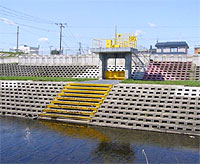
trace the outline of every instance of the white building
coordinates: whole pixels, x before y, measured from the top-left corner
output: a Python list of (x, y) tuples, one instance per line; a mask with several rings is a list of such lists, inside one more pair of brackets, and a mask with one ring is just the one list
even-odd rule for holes
[[(22, 45), (24, 46), (19, 46), (18, 48), (18, 52), (21, 52), (33, 55), (37, 54), (35, 55), (39, 55), (39, 46), (37, 47), (30, 47), (26, 45)], [(15, 46), (14, 49), (15, 53), (17, 50), (17, 49)]]

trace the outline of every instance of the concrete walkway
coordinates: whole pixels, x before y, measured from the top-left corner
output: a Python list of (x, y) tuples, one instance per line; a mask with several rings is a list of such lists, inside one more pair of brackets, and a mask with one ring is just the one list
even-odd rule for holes
[(121, 81), (123, 80), (92, 80), (90, 81), (78, 82), (81, 83), (94, 84), (113, 84), (113, 85), (117, 84)]

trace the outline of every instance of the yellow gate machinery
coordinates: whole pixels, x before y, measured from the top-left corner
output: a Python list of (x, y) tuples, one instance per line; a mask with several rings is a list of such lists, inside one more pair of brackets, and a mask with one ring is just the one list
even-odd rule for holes
[[(123, 34), (116, 34), (116, 37), (111, 39), (93, 39), (92, 46), (94, 48), (136, 48), (137, 44), (137, 36), (134, 35), (134, 33), (127, 33)], [(105, 79), (121, 80), (125, 79), (125, 71), (116, 71), (116, 57), (115, 60), (115, 71), (105, 71)]]

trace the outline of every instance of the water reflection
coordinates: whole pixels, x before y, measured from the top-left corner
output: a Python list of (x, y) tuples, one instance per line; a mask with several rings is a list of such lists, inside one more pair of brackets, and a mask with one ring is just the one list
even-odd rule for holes
[(170, 148), (168, 147), (179, 149), (188, 149), (199, 150), (200, 148), (199, 146), (200, 142), (200, 137), (195, 136), (191, 137), (187, 135), (179, 134), (171, 134), (154, 132), (144, 131), (135, 130), (121, 129), (112, 128), (104, 127), (93, 127), (97, 130), (107, 135), (108, 138), (113, 141), (114, 140), (118, 140), (123, 143), (124, 143), (145, 144), (157, 146), (165, 148)]
[(98, 144), (98, 146), (91, 155), (94, 156), (98, 156), (103, 158), (105, 163), (133, 163), (135, 156), (132, 148), (130, 144), (131, 143), (122, 144), (124, 143), (116, 142), (102, 142)]
[(126, 144), (130, 144), (131, 142), (141, 144), (146, 144), (157, 145), (161, 147), (170, 147), (183, 148), (185, 149), (190, 148), (195, 149), (199, 149), (199, 137), (196, 136), (190, 137), (188, 135), (170, 134), (154, 132), (141, 131), (135, 130), (120, 129), (114, 128), (105, 127), (91, 126), (64, 123), (47, 121), (38, 121), (42, 124), (50, 128), (51, 129), (60, 133), (67, 136), (71, 136), (75, 137), (82, 138), (94, 139), (104, 143), (109, 142), (116, 141), (116, 140), (125, 145)]
[[(71, 124), (55, 122), (40, 121), (41, 124), (47, 126), (51, 129), (60, 133), (67, 136), (72, 136), (76, 138), (85, 138), (97, 140), (99, 141), (96, 148), (91, 152), (91, 158), (103, 159), (104, 162), (109, 163), (133, 163), (135, 159), (135, 155), (134, 150), (135, 150), (134, 145), (138, 144), (147, 145), (157, 146), (163, 148), (173, 148), (183, 150), (189, 150), (198, 151), (200, 142), (199, 137), (193, 137), (191, 138), (187, 135), (168, 134), (143, 131), (136, 131), (124, 129), (120, 129), (104, 127), (92, 126), (87, 126)], [(177, 161), (175, 154), (173, 158)], [(141, 155), (144, 159), (144, 157), (141, 150)]]
[(106, 135), (91, 127), (88, 127), (84, 125), (72, 124), (58, 122), (48, 121), (41, 120), (38, 122), (46, 126), (52, 130), (56, 131), (64, 135), (77, 138), (82, 138), (93, 139), (97, 140), (101, 142), (108, 142), (109, 140), (109, 139)]
[(40, 121), (41, 124), (43, 124), (51, 129), (56, 131), (64, 135), (68, 136), (72, 136), (76, 138), (81, 138), (94, 139), (99, 141), (97, 147), (92, 151), (91, 156), (93, 158), (100, 158), (104, 159), (104, 162), (109, 163), (132, 163), (134, 160), (134, 153), (131, 147), (130, 143), (121, 143), (117, 141), (113, 141), (107, 136), (105, 132), (99, 130), (94, 128), (95, 127), (81, 125), (64, 123), (48, 121)]

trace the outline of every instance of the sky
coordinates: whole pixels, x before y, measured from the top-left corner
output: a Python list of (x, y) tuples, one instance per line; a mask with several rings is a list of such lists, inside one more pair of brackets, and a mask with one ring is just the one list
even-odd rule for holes
[(60, 28), (57, 24), (61, 23), (65, 24), (65, 28), (63, 28), (63, 38), (62, 46), (65, 54), (76, 54), (78, 51), (80, 42), (84, 51), (92, 47), (92, 40), (96, 38), (113, 38), (115, 35), (115, 28), (117, 25), (117, 33), (135, 33), (138, 38), (138, 47), (144, 47), (148, 48), (152, 45), (155, 46), (156, 42), (177, 41), (186, 41), (190, 48), (189, 53), (193, 53), (194, 46), (200, 45), (200, 0), (0, 0), (0, 51), (9, 51), (10, 48), (16, 47), (16, 36), (17, 26), (19, 26), (19, 45), (26, 45), (35, 47), (40, 46), (40, 54), (49, 54), (50, 49), (59, 49), (59, 42)]

